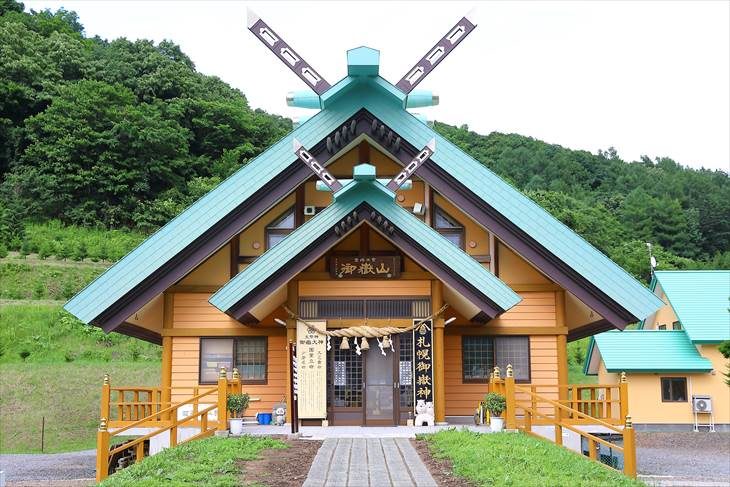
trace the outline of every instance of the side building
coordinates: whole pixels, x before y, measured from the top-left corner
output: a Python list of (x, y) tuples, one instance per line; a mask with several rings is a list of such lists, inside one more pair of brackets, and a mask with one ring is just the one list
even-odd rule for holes
[[(618, 383), (621, 371), (627, 373), (629, 386), (629, 409), (638, 428), (662, 431), (694, 429), (695, 424), (706, 425), (714, 423), (714, 429), (730, 431), (730, 387), (725, 382), (729, 362), (718, 350), (720, 343), (730, 339), (730, 270), (711, 271), (656, 271), (651, 286), (652, 291), (664, 302), (664, 306), (641, 323), (638, 330), (600, 333), (591, 339), (585, 369), (586, 374), (597, 375), (600, 384)], [(705, 432), (711, 426), (700, 426)]]

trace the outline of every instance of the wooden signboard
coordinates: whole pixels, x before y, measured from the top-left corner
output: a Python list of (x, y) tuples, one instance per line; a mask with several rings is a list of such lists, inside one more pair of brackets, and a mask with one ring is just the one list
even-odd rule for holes
[[(296, 355), (298, 383), (298, 419), (326, 419), (326, 336), (309, 329), (303, 322), (297, 321), (297, 338)], [(326, 321), (309, 322), (323, 332), (326, 328)]]
[(415, 373), (414, 395), (415, 397), (414, 405), (420, 400), (427, 402), (433, 402), (433, 370), (432, 331), (432, 321), (428, 320), (418, 327), (413, 330), (413, 337)]
[(333, 278), (338, 279), (392, 279), (400, 277), (400, 266), (401, 268), (400, 256), (336, 256), (330, 257), (330, 273)]

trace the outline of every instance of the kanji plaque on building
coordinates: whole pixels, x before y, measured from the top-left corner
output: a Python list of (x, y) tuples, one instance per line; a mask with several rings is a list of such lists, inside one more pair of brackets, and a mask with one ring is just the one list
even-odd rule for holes
[(414, 362), (414, 388), (415, 404), (420, 400), (427, 402), (433, 402), (433, 372), (432, 327), (432, 321), (429, 319), (413, 330)]
[[(298, 417), (304, 419), (321, 419), (326, 418), (326, 336), (308, 328), (305, 323), (297, 321), (297, 344), (296, 351), (298, 383)], [(325, 330), (327, 322), (309, 322), (319, 330)]]
[(336, 256), (330, 258), (330, 273), (333, 278), (338, 279), (391, 279), (400, 277), (400, 256), (348, 256), (344, 257)]

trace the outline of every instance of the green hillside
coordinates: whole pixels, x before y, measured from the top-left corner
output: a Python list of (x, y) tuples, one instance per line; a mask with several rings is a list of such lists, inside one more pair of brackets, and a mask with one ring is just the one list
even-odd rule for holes
[[(249, 108), (245, 95), (214, 76), (203, 75), (174, 42), (168, 40), (155, 44), (146, 40), (88, 38), (75, 13), (64, 10), (28, 12), (15, 0), (0, 0), (0, 144), (0, 256), (3, 249), (73, 258), (117, 259), (124, 253), (112, 244), (91, 249), (78, 246), (83, 239), (66, 242), (49, 242), (23, 232), (29, 223), (74, 226), (78, 233), (104, 227), (135, 232), (127, 247), (160, 226), (291, 129), (290, 120)], [(726, 172), (688, 169), (667, 157), (625, 161), (611, 148), (595, 153), (577, 151), (519, 135), (494, 133), (484, 136), (459, 127), (436, 123), (435, 129), (538, 202), (635, 275), (647, 279), (648, 257), (644, 241), (652, 243), (661, 268), (730, 267), (730, 184)]]

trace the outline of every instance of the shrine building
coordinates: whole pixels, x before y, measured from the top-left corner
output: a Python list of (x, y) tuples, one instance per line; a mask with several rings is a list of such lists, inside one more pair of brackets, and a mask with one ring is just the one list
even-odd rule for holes
[(217, 383), (221, 370), (230, 377), (235, 368), (243, 390), (255, 398), (245, 416), (271, 411), (276, 402), (286, 401), (289, 421), (292, 413), (292, 375), (288, 350), (296, 344), (298, 419), (303, 425), (401, 425), (414, 416), (416, 401), (433, 402), (436, 423), (470, 423), (494, 368), (511, 368), (517, 383), (541, 386), (547, 398), (563, 397), (568, 380), (567, 342), (644, 320), (662, 306), (661, 300), (611, 260), (523, 194), (439, 134), (411, 109), (438, 104), (439, 97), (417, 86), (476, 26), (465, 17), (395, 85), (379, 75), (379, 51), (361, 46), (346, 52), (347, 77), (331, 85), (260, 18), (253, 16), (248, 29), (308, 86), (287, 96), (288, 105), (311, 108), (313, 115), (139, 245), (68, 302), (64, 308), (85, 323), (162, 345), (160, 400), (167, 405), (183, 402), (200, 389)]

